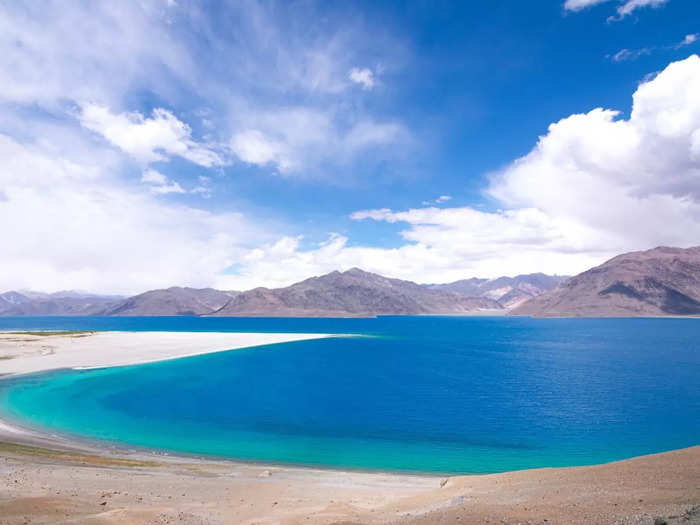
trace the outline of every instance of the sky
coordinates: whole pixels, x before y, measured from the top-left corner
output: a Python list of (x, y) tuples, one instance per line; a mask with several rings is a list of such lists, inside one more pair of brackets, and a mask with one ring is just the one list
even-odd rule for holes
[(685, 247), (700, 244), (700, 5), (696, 0), (594, 0), (339, 2), (289, 1), (198, 2), (185, 0), (93, 1), (0, 2), (0, 265), (0, 289), (73, 290), (127, 294), (169, 286), (212, 287), (229, 290), (284, 286), (314, 275), (357, 267), (388, 276), (428, 283), (537, 272), (571, 276), (619, 253), (664, 245)]

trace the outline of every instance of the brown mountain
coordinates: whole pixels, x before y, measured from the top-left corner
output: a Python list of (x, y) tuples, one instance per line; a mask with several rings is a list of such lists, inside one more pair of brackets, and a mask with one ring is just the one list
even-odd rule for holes
[(114, 316), (176, 316), (199, 315), (207, 314), (219, 309), (227, 303), (232, 297), (231, 293), (208, 288), (200, 289), (181, 287), (173, 287), (166, 289), (149, 291), (123, 300), (104, 309), (100, 314)]
[(344, 272), (337, 271), (318, 277), (308, 279), (285, 288), (275, 289), (259, 288), (233, 295), (225, 306), (211, 314), (223, 316), (362, 316), (385, 315), (450, 314), (466, 313), (487, 309), (502, 309), (496, 301), (483, 297), (471, 297), (446, 291), (436, 290), (408, 281), (388, 278), (354, 268)]
[(123, 298), (118, 296), (103, 296), (71, 291), (48, 294), (43, 293), (10, 291), (0, 294), (0, 315), (9, 316), (36, 315), (36, 316), (51, 315), (65, 316), (74, 315), (97, 315), (107, 307)]
[(515, 315), (529, 315), (542, 317), (573, 316), (608, 317), (674, 315), (700, 315), (700, 246), (687, 249), (660, 247), (648, 251), (632, 252), (618, 256), (597, 267), (591, 269), (567, 280), (554, 289), (530, 300), (511, 312)]
[(493, 279), (484, 279), (474, 278), (461, 280), (450, 283), (427, 285), (433, 289), (446, 291), (474, 297), (484, 297), (495, 300), (504, 308), (510, 309), (518, 306), (530, 299), (549, 291), (569, 277), (563, 276), (552, 276), (541, 273), (518, 275), (514, 277), (501, 277)]

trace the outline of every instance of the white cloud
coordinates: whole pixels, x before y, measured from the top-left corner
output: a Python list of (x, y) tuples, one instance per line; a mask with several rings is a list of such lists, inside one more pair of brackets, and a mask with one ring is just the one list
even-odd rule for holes
[(344, 137), (340, 139), (346, 151), (358, 151), (369, 147), (385, 145), (400, 141), (406, 138), (407, 132), (400, 124), (393, 122), (386, 122), (380, 123), (370, 120), (366, 120), (357, 123), (348, 130)]
[(353, 67), (348, 73), (348, 78), (354, 83), (362, 85), (362, 89), (369, 90), (373, 88), (375, 84), (374, 74), (371, 69), (365, 68), (361, 68)]
[[(191, 207), (162, 202), (150, 194), (126, 187), (110, 165), (76, 163), (48, 144), (22, 144), (4, 135), (0, 135), (0, 155), (4, 160), (0, 168), (0, 186), (5, 197), (0, 202), (0, 224), (13, 226), (2, 228), (3, 246), (0, 261), (0, 290), (26, 288), (42, 290), (79, 289), (119, 293), (136, 293), (150, 288), (177, 285), (210, 286), (216, 276), (254, 246), (270, 238), (269, 232), (237, 213), (213, 213)], [(145, 175), (146, 182), (163, 183), (163, 175), (148, 171)]]
[(648, 48), (643, 48), (634, 50), (630, 50), (625, 48), (619, 51), (610, 57), (611, 60), (615, 62), (629, 61), (634, 60), (642, 56), (651, 54), (652, 49)]
[[(215, 213), (179, 204), (161, 194), (212, 195), (212, 179), (197, 175), (197, 165), (208, 168), (228, 164), (234, 154), (247, 163), (271, 166), (283, 173), (308, 173), (322, 165), (339, 178), (353, 175), (351, 165), (372, 147), (372, 159), (384, 160), (382, 148), (399, 143), (411, 135), (399, 121), (377, 119), (361, 107), (350, 107), (341, 95), (354, 85), (347, 72), (372, 49), (372, 59), (401, 67), (404, 43), (351, 17), (298, 31), (299, 24), (315, 17), (312, 3), (270, 5), (253, 2), (230, 3), (221, 12), (226, 24), (213, 23), (195, 4), (144, 0), (137, 2), (94, 1), (83, 5), (47, 0), (40, 3), (5, 2), (0, 5), (0, 120), (4, 124), (0, 141), (0, 231), (3, 241), (0, 260), (0, 289), (25, 287), (49, 290), (75, 288), (109, 292), (137, 292), (152, 287), (176, 285), (210, 286), (221, 272), (259, 243), (272, 242), (271, 230), (287, 233), (289, 226), (269, 225), (272, 219), (249, 220), (235, 211)], [(177, 175), (153, 171), (151, 165), (181, 158), (195, 164)], [(135, 159), (143, 182), (133, 176)], [(217, 201), (218, 210), (233, 205)], [(237, 67), (211, 67), (229, 63)], [(361, 37), (366, 46), (355, 45)]]
[(232, 138), (230, 145), (232, 151), (240, 160), (246, 163), (262, 166), (272, 164), (276, 164), (279, 170), (285, 172), (290, 171), (296, 167), (296, 164), (288, 147), (283, 143), (267, 136), (259, 130), (254, 129), (250, 129), (236, 133)]
[(148, 185), (150, 192), (157, 195), (170, 194), (189, 194), (200, 195), (201, 197), (208, 198), (212, 196), (211, 178), (207, 176), (198, 176), (197, 181), (197, 185), (188, 190), (184, 188), (176, 181), (171, 180), (165, 175), (152, 168), (148, 168), (142, 172), (141, 182)]
[(643, 7), (651, 7), (656, 8), (668, 2), (670, 0), (626, 0), (622, 5), (617, 8), (617, 11), (620, 18), (622, 18), (633, 13), (636, 10)]
[(180, 186), (179, 182), (171, 181), (163, 174), (153, 169), (149, 168), (142, 173), (141, 182), (145, 183), (150, 185), (150, 191), (155, 194), (162, 194), (177, 193), (181, 194), (188, 193)]
[(191, 189), (190, 193), (199, 195), (204, 198), (210, 198), (212, 195), (212, 188), (211, 184), (212, 180), (209, 176), (198, 176), (198, 185)]
[(153, 184), (161, 186), (168, 183), (168, 178), (161, 173), (153, 169), (147, 169), (142, 173), (141, 182)]
[(592, 6), (606, 2), (611, 0), (566, 0), (564, 4), (564, 9), (568, 10), (575, 11), (581, 10)]
[(398, 211), (388, 209), (362, 210), (351, 215), (353, 220), (370, 220), (407, 225), (401, 234), (406, 244), (394, 249), (349, 245), (347, 237), (335, 235), (319, 248), (299, 249), (299, 240), (291, 238), (256, 249), (245, 257), (240, 275), (225, 278), (237, 288), (258, 284), (283, 285), (308, 275), (355, 266), (397, 277), (421, 281), (445, 282), (471, 276), (493, 276), (542, 271), (550, 273), (577, 273), (621, 252), (663, 245), (688, 246), (697, 244), (700, 237), (700, 58), (696, 55), (670, 65), (650, 81), (639, 86), (633, 96), (633, 110), (626, 120), (617, 111), (598, 108), (584, 114), (575, 114), (552, 124), (531, 152), (492, 176), (487, 192), (503, 209), (495, 211), (484, 211), (469, 207), (440, 208), (428, 207)]
[(425, 201), (421, 202), (425, 206), (430, 206), (436, 204), (441, 204), (449, 201), (452, 200), (452, 197), (447, 195), (442, 195), (433, 200)]
[(161, 108), (154, 109), (150, 119), (137, 112), (114, 114), (107, 107), (91, 103), (81, 104), (80, 122), (84, 127), (101, 135), (107, 140), (142, 163), (168, 160), (171, 156), (179, 156), (204, 167), (218, 166), (225, 162), (209, 145), (198, 143), (192, 140), (190, 127), (178, 119), (170, 112)]
[[(619, 5), (616, 9), (618, 15), (609, 17), (607, 21), (613, 21), (620, 20), (626, 16), (630, 15), (639, 8), (646, 7), (658, 8), (670, 0), (618, 0)], [(566, 0), (564, 3), (564, 9), (570, 11), (578, 11), (600, 4), (608, 2), (612, 0)]]
[(155, 194), (169, 194), (173, 193), (178, 194), (182, 194), (187, 193), (186, 190), (181, 187), (179, 183), (175, 182), (170, 183), (165, 185), (156, 185), (151, 187), (151, 192)]
[(90, 6), (70, 5), (58, 0), (48, 0), (40, 3), (11, 2), (1, 4), (0, 13), (0, 69), (0, 99), (24, 103), (52, 104), (67, 97), (77, 100), (100, 100), (111, 104), (116, 101), (129, 89), (144, 89), (166, 93), (174, 78), (186, 79), (197, 66), (183, 41), (172, 34), (161, 2), (90, 2)]
[[(89, 8), (52, 0), (37, 4), (6, 2), (0, 9), (0, 82), (3, 86), (0, 100), (55, 111), (57, 106), (88, 101), (82, 109), (87, 125), (144, 164), (178, 155), (205, 167), (227, 164), (227, 151), (220, 147), (241, 132), (239, 154), (257, 164), (272, 164), (282, 172), (321, 173), (318, 162), (331, 163), (336, 153), (341, 165), (349, 162), (358, 150), (340, 152), (338, 142), (356, 122), (376, 120), (362, 108), (351, 107), (339, 96), (353, 84), (347, 72), (363, 58), (364, 51), (356, 43), (361, 38), (380, 55), (372, 58), (400, 67), (406, 46), (385, 31), (373, 31), (358, 17), (349, 17), (299, 32), (300, 23), (313, 18), (317, 6), (307, 3), (274, 6), (255, 2), (229, 3), (221, 13), (229, 22), (220, 27), (209, 20), (207, 12), (185, 2), (169, 6), (161, 1), (119, 2), (91, 2)], [(296, 100), (299, 112), (321, 115), (331, 129), (312, 146), (285, 136), (279, 138), (276, 128), (255, 123), (277, 113), (284, 119), (290, 100)], [(284, 150), (273, 155), (274, 160), (260, 162), (246, 134), (257, 131)], [(207, 131), (206, 141), (193, 138), (188, 123), (195, 127), (195, 122), (176, 112), (184, 101), (189, 114), (201, 114), (202, 108), (190, 108), (192, 101), (206, 101), (207, 116), (196, 120)], [(365, 83), (377, 81), (372, 71), (359, 74)], [(211, 68), (212, 63), (236, 63), (236, 68)], [(146, 103), (157, 99), (156, 114)], [(195, 38), (205, 30), (207, 39)], [(137, 106), (141, 113), (128, 113)], [(111, 136), (104, 135), (109, 124)]]
[[(662, 51), (677, 50), (686, 46), (691, 45), (697, 41), (700, 36), (699, 34), (688, 34), (679, 42), (674, 44), (661, 46), (646, 47), (638, 49), (623, 49), (612, 55), (606, 55), (606, 58), (610, 58), (613, 62), (631, 61), (643, 56), (652, 54), (653, 52)], [(656, 73), (645, 76), (645, 81), (650, 80)]]
[(696, 33), (692, 34), (689, 34), (685, 36), (683, 40), (676, 45), (675, 48), (678, 49), (685, 46), (691, 45), (698, 41), (700, 38), (700, 34)]
[(239, 123), (241, 130), (233, 134), (230, 144), (231, 151), (243, 162), (259, 166), (271, 166), (284, 175), (305, 172), (325, 162), (341, 164), (353, 158), (359, 153), (371, 148), (389, 147), (398, 144), (405, 144), (410, 141), (410, 133), (398, 122), (377, 122), (368, 118), (357, 119), (350, 122), (338, 123), (331, 114), (302, 107), (287, 107), (275, 111), (259, 112), (248, 116)]

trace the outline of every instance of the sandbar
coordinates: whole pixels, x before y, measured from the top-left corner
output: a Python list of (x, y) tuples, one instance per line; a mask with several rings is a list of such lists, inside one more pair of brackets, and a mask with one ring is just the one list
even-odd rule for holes
[(250, 347), (330, 337), (328, 334), (270, 333), (185, 332), (127, 332), (111, 331), (89, 332), (47, 332), (47, 336), (36, 332), (0, 332), (0, 375), (15, 375), (69, 368), (99, 368), (140, 364)]

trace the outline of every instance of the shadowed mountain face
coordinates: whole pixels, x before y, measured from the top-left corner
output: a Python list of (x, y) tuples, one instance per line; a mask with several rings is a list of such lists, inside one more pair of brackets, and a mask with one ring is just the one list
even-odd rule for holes
[(474, 297), (484, 297), (495, 300), (504, 308), (514, 308), (532, 298), (549, 291), (569, 277), (563, 276), (552, 276), (539, 273), (520, 275), (513, 277), (502, 277), (494, 279), (484, 279), (474, 278), (462, 280), (447, 284), (427, 285), (433, 289), (446, 291)]
[(511, 312), (515, 315), (529, 315), (546, 317), (567, 316), (590, 316), (594, 317), (617, 316), (696, 315), (700, 315), (700, 246), (687, 249), (660, 247), (651, 250), (620, 255), (601, 265), (569, 279), (554, 289), (525, 303)]
[(100, 313), (108, 306), (123, 298), (117, 296), (103, 296), (70, 291), (47, 294), (32, 292), (21, 292), (12, 291), (0, 294), (0, 315), (10, 316), (15, 315), (92, 315)]
[(200, 289), (177, 287), (173, 287), (166, 289), (149, 291), (123, 300), (104, 309), (101, 315), (138, 316), (147, 316), (152, 315), (161, 316), (165, 315), (182, 316), (207, 314), (219, 309), (229, 301), (233, 294), (209, 288)]
[(487, 297), (473, 297), (448, 291), (434, 289), (408, 281), (388, 278), (356, 269), (333, 273), (311, 278), (284, 288), (274, 289), (259, 288), (244, 292), (230, 292), (211, 289), (198, 289), (177, 287), (150, 291), (128, 298), (92, 298), (54, 297), (50, 307), (43, 297), (47, 294), (23, 294), (10, 292), (0, 295), (0, 315), (83, 315), (138, 316), (214, 315), (219, 316), (298, 316), (341, 317), (385, 315), (457, 314), (488, 310), (502, 310), (501, 306), (494, 300)]
[(240, 292), (175, 287), (149, 291), (126, 299), (69, 292), (46, 294), (27, 292), (8, 292), (0, 295), (0, 315), (119, 315), (123, 316), (158, 315), (276, 316), (343, 316), (458, 314), (509, 309), (515, 315), (558, 316), (634, 316), (657, 315), (700, 315), (700, 247), (687, 249), (661, 248), (618, 256), (602, 265), (567, 280), (563, 277), (535, 274), (493, 279), (469, 279), (441, 285), (421, 285), (408, 281), (393, 279), (355, 269), (311, 278), (284, 288), (273, 289), (261, 288)]
[(470, 297), (445, 291), (436, 290), (408, 281), (388, 278), (354, 268), (342, 273), (337, 271), (323, 276), (311, 278), (285, 288), (275, 289), (260, 288), (237, 294), (214, 315), (243, 316), (247, 315), (284, 316), (352, 316), (385, 315), (447, 314), (456, 314), (488, 309), (501, 310), (500, 305), (492, 299), (480, 297)]

